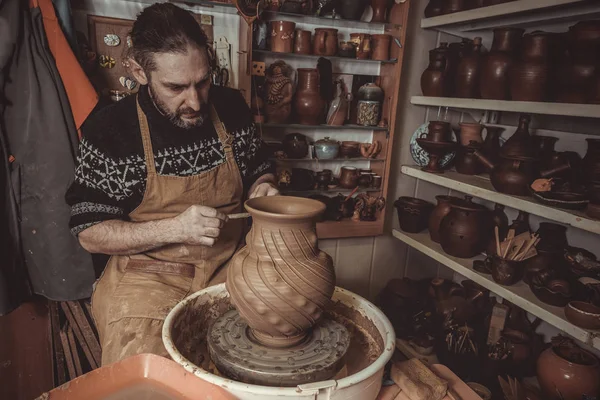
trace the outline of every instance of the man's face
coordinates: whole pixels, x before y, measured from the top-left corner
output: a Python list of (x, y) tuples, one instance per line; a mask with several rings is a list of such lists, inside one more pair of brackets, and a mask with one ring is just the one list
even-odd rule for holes
[(149, 92), (156, 106), (163, 115), (167, 116), (174, 125), (183, 128), (188, 129), (202, 125), (208, 116), (208, 101), (210, 85), (210, 67), (207, 50), (193, 46), (188, 46), (186, 53), (160, 53), (154, 54), (155, 69), (149, 73)]

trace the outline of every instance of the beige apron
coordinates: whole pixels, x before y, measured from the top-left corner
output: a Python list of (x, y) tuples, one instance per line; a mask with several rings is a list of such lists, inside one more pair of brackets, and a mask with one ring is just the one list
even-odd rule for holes
[[(226, 277), (225, 264), (234, 253), (241, 238), (244, 224), (244, 220), (231, 220), (225, 224), (214, 246), (175, 244), (162, 247), (139, 255), (111, 257), (94, 291), (92, 298), (92, 312), (98, 329), (102, 351), (102, 366), (132, 355), (143, 353), (152, 353), (168, 357), (161, 338), (162, 325), (167, 314), (176, 304), (189, 294), (213, 284), (224, 282)], [(138, 103), (137, 109), (143, 143), (147, 173), (146, 189), (141, 203), (129, 216), (132, 222), (140, 222), (175, 217), (193, 205), (202, 205), (215, 208), (225, 214), (240, 212), (242, 208), (243, 184), (231, 145), (232, 138), (228, 135), (215, 110), (211, 106), (211, 119), (225, 152), (226, 161), (213, 169), (188, 177), (157, 175), (147, 120)]]

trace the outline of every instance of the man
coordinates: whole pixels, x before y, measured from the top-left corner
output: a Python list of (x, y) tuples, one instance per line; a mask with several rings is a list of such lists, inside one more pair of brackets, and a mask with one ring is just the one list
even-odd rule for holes
[(160, 338), (163, 320), (172, 307), (190, 293), (225, 280), (224, 265), (235, 252), (242, 235), (243, 219), (228, 220), (228, 214), (241, 212), (245, 192), (250, 197), (278, 194), (271, 164), (264, 158), (260, 138), (253, 125), (251, 113), (239, 92), (231, 89), (211, 86), (210, 62), (206, 36), (189, 12), (166, 3), (149, 6), (139, 15), (132, 28), (129, 60), (132, 75), (141, 85), (139, 93), (97, 112), (82, 127), (83, 134), (74, 182), (67, 192), (67, 201), (72, 206), (71, 229), (87, 251), (111, 256), (95, 288), (92, 298), (92, 311), (100, 335), (103, 365), (140, 353), (148, 352), (168, 356)]

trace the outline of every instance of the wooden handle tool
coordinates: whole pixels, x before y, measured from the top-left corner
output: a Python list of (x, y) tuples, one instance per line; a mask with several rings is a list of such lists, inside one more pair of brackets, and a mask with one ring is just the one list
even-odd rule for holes
[(246, 212), (247, 213), (239, 213), (229, 214), (228, 217), (230, 220), (233, 219), (242, 219), (249, 218), (250, 216), (250, 214)]
[(499, 256), (501, 256), (501, 250), (499, 236), (499, 229), (497, 225), (496, 225), (494, 229), (495, 233), (496, 247), (498, 257)]

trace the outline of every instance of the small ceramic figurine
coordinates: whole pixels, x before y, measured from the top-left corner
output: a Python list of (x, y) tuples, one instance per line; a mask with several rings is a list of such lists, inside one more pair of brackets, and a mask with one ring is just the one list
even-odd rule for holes
[(382, 210), (385, 206), (385, 197), (378, 197), (370, 196), (365, 193), (361, 193), (356, 197), (357, 199), (355, 206), (355, 213), (358, 212), (359, 214), (359, 219), (362, 221), (376, 221), (376, 212)]
[(283, 61), (276, 61), (267, 68), (266, 75), (265, 95), (266, 101), (265, 112), (267, 117), (267, 121), (271, 123), (286, 123), (291, 113), (291, 106), (293, 95), (292, 81), (291, 77), (293, 73), (293, 69)]
[(290, 185), (291, 181), (291, 171), (288, 169), (283, 169), (278, 172), (278, 185), (281, 187), (287, 187)]

